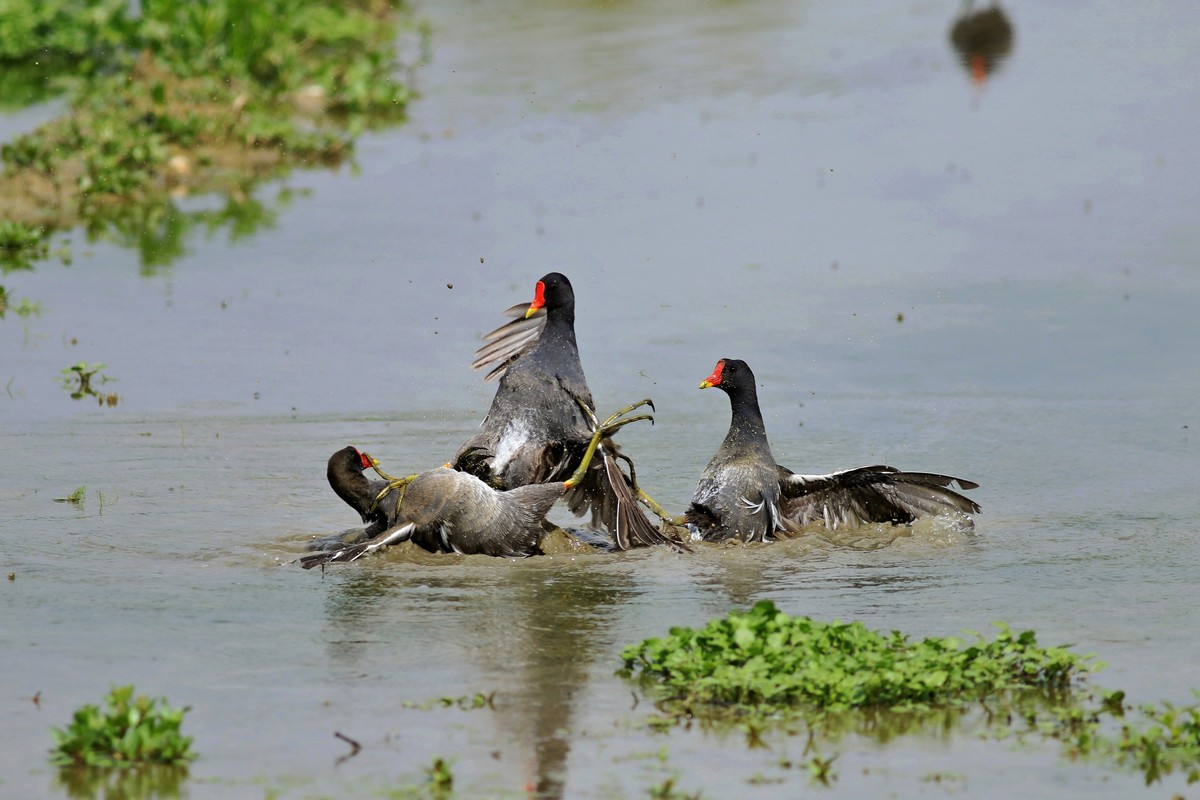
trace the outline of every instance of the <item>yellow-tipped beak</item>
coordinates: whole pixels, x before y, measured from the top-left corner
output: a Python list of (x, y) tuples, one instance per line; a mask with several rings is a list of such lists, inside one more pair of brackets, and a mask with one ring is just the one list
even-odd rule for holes
[(699, 385), (700, 390), (701, 389), (711, 388), (715, 385), (707, 380), (703, 380)]
[(545, 306), (545, 285), (542, 281), (538, 281), (535, 288), (535, 296), (526, 312), (525, 317), (527, 319), (531, 317), (539, 310)]

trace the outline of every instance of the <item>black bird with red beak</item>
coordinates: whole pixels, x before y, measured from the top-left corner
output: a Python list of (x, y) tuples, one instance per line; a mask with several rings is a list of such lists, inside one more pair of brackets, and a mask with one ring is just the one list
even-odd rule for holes
[[(575, 295), (570, 281), (561, 273), (549, 273), (536, 283), (533, 303), (511, 307), (505, 314), (518, 318), (488, 334), (472, 366), (477, 369), (490, 368), (485, 380), (499, 377), (499, 386), (480, 431), (461, 446), (451, 466), (474, 475), (495, 488), (506, 489), (564, 479), (578, 467), (593, 431), (582, 406), (594, 411), (595, 405), (582, 368), (575, 333)], [(620, 469), (618, 458), (633, 466), (607, 435), (599, 442), (599, 457), (578, 485), (571, 488), (565, 499), (576, 516), (591, 511), (592, 520), (612, 533), (619, 549), (670, 542), (642, 515), (631, 490), (631, 479)], [(630, 408), (653, 404), (646, 400)]]
[(729, 396), (732, 414), (730, 428), (721, 446), (700, 476), (690, 507), (682, 517), (691, 530), (705, 540), (765, 541), (774, 537), (785, 538), (812, 522), (833, 529), (871, 523), (908, 524), (922, 517), (946, 514), (965, 515), (982, 511), (979, 505), (950, 487), (967, 490), (979, 487), (973, 482), (938, 474), (902, 471), (887, 465), (868, 466), (822, 475), (799, 475), (777, 464), (771, 451), (757, 397), (754, 374), (744, 361), (726, 358), (718, 361), (711, 375), (700, 384), (700, 388), (719, 388)]

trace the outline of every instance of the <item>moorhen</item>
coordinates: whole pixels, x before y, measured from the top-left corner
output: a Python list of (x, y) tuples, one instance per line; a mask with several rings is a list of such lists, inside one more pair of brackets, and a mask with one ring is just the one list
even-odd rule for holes
[(983, 10), (974, 10), (972, 0), (964, 0), (962, 13), (955, 21), (950, 32), (950, 40), (962, 63), (970, 73), (972, 82), (981, 87), (1009, 55), (1013, 47), (1013, 26), (1002, 9), (996, 3)]
[(980, 513), (980, 505), (950, 488), (977, 489), (977, 483), (939, 474), (901, 471), (886, 465), (867, 466), (823, 475), (798, 475), (777, 464), (770, 449), (758, 401), (754, 375), (744, 360), (719, 359), (711, 375), (700, 384), (700, 389), (717, 387), (729, 396), (732, 413), (731, 424), (725, 440), (700, 476), (691, 504), (682, 518), (694, 535), (711, 542), (735, 539), (745, 542), (784, 538), (815, 521), (831, 529), (871, 523), (908, 524), (921, 517), (950, 513)]
[[(537, 282), (533, 303), (511, 307), (504, 313), (518, 318), (488, 334), (472, 365), (476, 369), (491, 368), (484, 380), (499, 377), (499, 386), (479, 432), (460, 446), (451, 466), (474, 475), (499, 490), (559, 480), (577, 470), (593, 432), (584, 411), (594, 412), (594, 403), (581, 365), (574, 328), (576, 299), (570, 281), (560, 273), (549, 273)], [(612, 533), (620, 549), (666, 543), (678, 547), (644, 517), (630, 488), (632, 481), (618, 466), (618, 458), (633, 466), (606, 434), (599, 444), (600, 458), (566, 496), (569, 509), (579, 517), (591, 509), (593, 521)], [(654, 407), (648, 399), (622, 411), (644, 404)]]
[[(328, 478), (335, 492), (369, 522), (366, 532), (374, 537), (369, 541), (347, 544), (332, 541), (333, 548), (301, 557), (299, 562), (306, 569), (332, 562), (351, 561), (376, 550), (410, 539), (428, 551), (512, 557), (539, 555), (546, 513), (569, 489), (584, 480), (593, 456), (602, 438), (625, 424), (647, 418), (643, 415), (615, 421), (620, 411), (601, 424), (594, 422), (594, 431), (573, 474), (564, 481), (524, 485), (508, 490), (497, 490), (472, 475), (445, 466), (403, 479), (394, 479), (381, 472), (377, 460), (353, 447), (341, 448), (329, 459)], [(370, 481), (362, 472), (372, 467), (389, 481)]]

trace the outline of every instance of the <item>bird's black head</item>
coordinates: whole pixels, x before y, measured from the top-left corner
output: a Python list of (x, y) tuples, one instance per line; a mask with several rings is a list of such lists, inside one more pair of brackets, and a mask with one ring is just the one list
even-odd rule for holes
[(336, 452), (330, 458), (328, 464), (328, 471), (332, 473), (336, 470), (360, 472), (372, 466), (368, 456), (353, 446), (348, 446)]
[(566, 309), (573, 312), (574, 306), (574, 295), (572, 286), (568, 279), (560, 273), (554, 272), (544, 276), (537, 282), (535, 290), (535, 297), (527, 313), (528, 317), (541, 308), (545, 308), (549, 314), (559, 309)]
[(754, 385), (754, 375), (746, 362), (736, 359), (722, 358), (717, 363), (709, 377), (702, 381), (699, 388), (719, 388), (727, 392), (739, 387)]

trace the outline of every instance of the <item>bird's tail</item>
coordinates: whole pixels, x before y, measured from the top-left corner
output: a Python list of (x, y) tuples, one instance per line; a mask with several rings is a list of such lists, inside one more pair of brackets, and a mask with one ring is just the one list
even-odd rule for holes
[(680, 552), (691, 550), (682, 541), (668, 536), (650, 522), (640, 508), (631, 487), (631, 481), (621, 470), (611, 449), (602, 445), (601, 450), (606, 481), (615, 502), (613, 532), (617, 547), (622, 550), (659, 545), (667, 545)]

